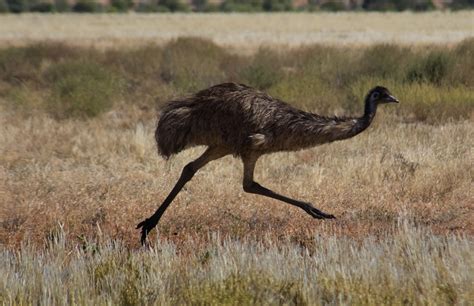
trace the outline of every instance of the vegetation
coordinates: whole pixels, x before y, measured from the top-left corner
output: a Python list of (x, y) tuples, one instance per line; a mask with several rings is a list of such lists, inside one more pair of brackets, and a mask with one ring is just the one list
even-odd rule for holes
[[(469, 304), (474, 298), (472, 180), (472, 166), (474, 95), (474, 39), (448, 45), (314, 45), (289, 48), (268, 47), (245, 53), (235, 46), (226, 48), (200, 38), (180, 38), (161, 45), (135, 45), (124, 48), (97, 48), (50, 42), (0, 48), (0, 300), (0, 304), (77, 304), (240, 305), (263, 304), (308, 305), (343, 304)], [(141, 249), (135, 225), (155, 210), (173, 186), (183, 166), (202, 152), (202, 148), (192, 148), (167, 161), (157, 157), (153, 134), (159, 107), (174, 97), (185, 95), (210, 85), (227, 81), (243, 82), (262, 89), (298, 107), (323, 114), (358, 115), (362, 113), (364, 93), (376, 84), (387, 86), (402, 102), (380, 110), (370, 130), (352, 139), (297, 152), (272, 154), (261, 159), (255, 176), (260, 183), (289, 196), (308, 201), (338, 217), (330, 222), (315, 220), (294, 207), (242, 192), (241, 163), (230, 156), (209, 164), (197, 174), (176, 199), (152, 234), (152, 249)]]
[[(75, 117), (93, 117), (109, 109), (119, 99), (131, 103), (147, 103), (151, 105), (155, 102), (149, 95), (155, 94), (162, 103), (171, 95), (184, 95), (220, 82), (231, 81), (243, 82), (266, 91), (280, 98), (303, 108), (327, 113), (345, 111), (353, 113), (359, 110), (363, 93), (375, 84), (384, 84), (398, 94), (404, 105), (392, 111), (404, 120), (425, 121), (431, 123), (441, 123), (453, 119), (466, 119), (470, 117), (474, 102), (474, 78), (471, 72), (474, 68), (474, 40), (467, 40), (451, 48), (440, 47), (424, 48), (379, 45), (351, 50), (339, 47), (313, 46), (303, 47), (287, 51), (267, 49), (261, 49), (253, 55), (247, 56), (233, 54), (209, 41), (195, 38), (185, 39), (181, 38), (162, 47), (152, 46), (129, 50), (100, 51), (74, 48), (63, 45), (47, 45), (41, 44), (0, 50), (0, 96), (4, 99), (3, 104), (8, 107), (47, 112), (58, 118)], [(37, 92), (37, 98), (28, 101), (26, 93)], [(146, 100), (136, 99), (148, 95)]]
[(0, 273), (0, 303), (5, 304), (34, 304), (39, 301), (48, 304), (58, 304), (189, 305), (307, 305), (344, 304), (469, 304), (473, 299), (474, 265), (472, 258), (474, 244), (469, 238), (458, 236), (437, 237), (428, 232), (401, 222), (391, 234), (378, 239), (368, 237), (359, 242), (334, 237), (314, 238), (316, 247), (310, 251), (290, 243), (282, 244), (269, 240), (261, 241), (221, 239), (215, 236), (206, 246), (189, 241), (184, 252), (178, 250), (175, 245), (159, 241), (153, 250), (133, 251), (125, 249), (118, 241), (84, 242), (81, 248), (69, 248), (63, 232), (59, 232), (49, 241), (47, 249), (40, 251), (26, 244), (21, 251), (16, 252), (0, 249)]
[[(146, 2), (138, 2), (135, 6), (130, 0), (112, 0), (105, 8), (100, 2), (93, 0), (79, 0), (73, 3), (69, 9), (65, 9), (66, 2), (62, 2), (54, 1), (54, 3), (46, 1), (30, 0), (2, 0), (7, 2), (8, 6), (3, 9), (0, 1), (0, 13), (5, 12), (19, 13), (31, 11), (34, 12), (63, 12), (69, 10), (80, 13), (87, 12), (89, 13), (106, 11), (111, 12), (125, 12), (130, 10), (134, 10), (140, 12), (184, 12), (193, 10), (200, 12), (216, 11), (231, 12), (274, 12), (299, 10), (320, 11), (342, 11), (357, 10), (380, 11), (404, 11), (408, 10), (417, 11), (425, 11), (432, 10), (436, 8), (432, 0), (421, 0), (416, 1), (404, 0), (366, 0), (358, 2), (334, 0), (328, 0), (324, 1), (316, 0), (310, 0), (307, 5), (296, 6), (292, 0), (224, 0), (217, 5), (203, 0), (197, 0), (189, 2), (178, 0), (154, 0)], [(474, 6), (473, 0), (454, 0), (440, 3), (443, 7), (455, 10), (464, 9), (472, 9)]]

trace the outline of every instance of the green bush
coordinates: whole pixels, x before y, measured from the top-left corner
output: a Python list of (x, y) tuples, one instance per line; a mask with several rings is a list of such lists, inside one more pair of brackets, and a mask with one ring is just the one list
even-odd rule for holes
[(272, 86), (281, 80), (284, 76), (281, 65), (280, 66), (281, 61), (280, 57), (275, 51), (265, 48), (261, 48), (253, 57), (251, 63), (246, 67), (242, 70), (241, 75), (242, 80), (257, 88), (262, 89), (266, 89)]
[(413, 56), (412, 51), (406, 47), (401, 47), (391, 44), (382, 44), (369, 47), (363, 52), (363, 56), (360, 60), (360, 74), (371, 77), (390, 78), (395, 78), (402, 79), (404, 75), (407, 63)]
[(158, 11), (157, 4), (156, 2), (151, 2), (147, 3), (141, 2), (135, 7), (135, 11), (139, 13), (145, 13), (156, 12)]
[(364, 0), (362, 7), (368, 10), (387, 11), (394, 10), (401, 11), (408, 10), (423, 11), (433, 9), (435, 8), (431, 0), (421, 0), (417, 1), (407, 0)]
[(343, 11), (347, 9), (346, 8), (344, 4), (338, 1), (339, 2), (332, 1), (328, 1), (330, 2), (326, 2), (320, 5), (320, 9), (322, 10), (335, 12), (339, 11)]
[(288, 11), (292, 10), (292, 1), (290, 0), (264, 0), (263, 3), (263, 10), (272, 12), (279, 11)]
[[(344, 92), (338, 91), (332, 88), (319, 78), (315, 78), (308, 75), (294, 75), (286, 78), (275, 85), (268, 90), (271, 95), (281, 99), (299, 108), (310, 111), (315, 111), (322, 114), (330, 114), (340, 109), (345, 97)], [(357, 107), (361, 106), (362, 104), (357, 105)], [(348, 109), (343, 110), (348, 111)]]
[(113, 10), (119, 12), (126, 12), (132, 8), (133, 6), (133, 2), (130, 0), (112, 0), (110, 5)]
[(472, 0), (452, 0), (450, 4), (449, 3), (449, 8), (453, 10), (472, 9), (474, 8), (474, 1)]
[(440, 85), (448, 74), (449, 70), (452, 65), (452, 61), (451, 58), (447, 52), (437, 50), (432, 52), (431, 52), (426, 56), (422, 58), (417, 60), (408, 71), (407, 76), (408, 81), (413, 82), (430, 82), (434, 84)]
[(221, 4), (220, 6), (220, 10), (226, 12), (252, 12), (261, 11), (262, 9), (263, 0), (224, 0)]
[(456, 46), (453, 52), (453, 58), (456, 59), (450, 63), (454, 66), (449, 70), (449, 84), (462, 84), (468, 87), (474, 88), (474, 38), (468, 38), (463, 41)]
[(210, 41), (197, 38), (180, 38), (170, 43), (164, 48), (161, 71), (161, 76), (164, 81), (171, 84), (177, 89), (182, 92), (188, 92), (198, 90), (226, 80), (226, 75), (220, 66), (227, 55), (225, 51)]
[(6, 0), (8, 6), (8, 10), (13, 13), (17, 13), (26, 12), (28, 9), (28, 4), (27, 0)]
[(94, 117), (111, 108), (115, 99), (119, 96), (121, 84), (120, 80), (113, 72), (97, 63), (89, 60), (82, 59), (78, 60), (65, 61), (54, 65), (46, 72), (46, 78), (51, 84), (52, 92), (48, 107), (48, 111), (54, 116), (58, 118), (78, 117), (81, 118)]
[(158, 0), (158, 7), (162, 7), (167, 9), (167, 10), (171, 12), (184, 11), (188, 11), (190, 10), (189, 6), (185, 3), (180, 1), (181, 0)]
[(0, 49), (0, 79), (13, 84), (21, 83), (30, 80), (39, 81), (39, 77), (41, 73), (41, 68), (45, 66), (46, 63), (59, 61), (65, 58), (72, 58), (76, 57), (80, 51), (79, 49), (70, 47), (60, 43), (41, 43), (23, 47), (13, 47), (4, 49)]
[(77, 13), (91, 13), (104, 11), (102, 5), (92, 0), (80, 0), (73, 5), (72, 10), (73, 11)]
[(38, 12), (43, 13), (52, 12), (56, 11), (54, 4), (46, 2), (41, 2), (30, 5), (29, 10), (32, 12)]
[(9, 8), (6, 0), (0, 0), (0, 13), (7, 13), (9, 12)]
[(71, 9), (67, 0), (54, 0), (54, 4), (57, 12), (69, 12)]

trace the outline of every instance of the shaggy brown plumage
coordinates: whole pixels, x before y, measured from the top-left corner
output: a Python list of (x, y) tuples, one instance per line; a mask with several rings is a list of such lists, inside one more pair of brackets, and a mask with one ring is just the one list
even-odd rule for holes
[(375, 115), (377, 105), (383, 103), (398, 102), (386, 88), (378, 86), (369, 91), (365, 101), (364, 116), (357, 118), (343, 118), (322, 116), (297, 109), (265, 93), (245, 85), (233, 83), (224, 83), (203, 90), (190, 97), (170, 102), (163, 108), (155, 134), (159, 152), (165, 159), (189, 147), (200, 145), (209, 146), (204, 154), (184, 168), (180, 178), (171, 192), (154, 215), (139, 224), (137, 228), (142, 227), (142, 244), (146, 241), (147, 233), (155, 227), (165, 210), (187, 181), (191, 179), (197, 170), (212, 160), (231, 154), (241, 158), (244, 164), (244, 174), (243, 187), (246, 192), (259, 194), (277, 199), (299, 207), (315, 218), (323, 219), (335, 217), (314, 208), (311, 204), (285, 197), (263, 187), (252, 180), (256, 161), (261, 155), (279, 151), (293, 151), (352, 137), (365, 130), (370, 124)]

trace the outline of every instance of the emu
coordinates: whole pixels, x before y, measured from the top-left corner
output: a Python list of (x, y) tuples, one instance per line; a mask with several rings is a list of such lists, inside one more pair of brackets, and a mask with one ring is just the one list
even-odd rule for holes
[(370, 90), (366, 96), (364, 114), (358, 118), (327, 117), (299, 110), (280, 100), (246, 85), (233, 83), (224, 83), (199, 91), (193, 96), (169, 102), (162, 110), (155, 134), (159, 154), (166, 158), (187, 148), (200, 145), (208, 146), (201, 156), (184, 167), (180, 177), (170, 193), (154, 214), (137, 225), (137, 229), (141, 228), (141, 242), (145, 245), (147, 235), (157, 224), (167, 208), (186, 183), (191, 180), (195, 173), (209, 162), (230, 154), (240, 158), (244, 164), (243, 187), (245, 192), (261, 195), (285, 202), (300, 208), (313, 217), (319, 219), (332, 219), (336, 217), (315, 208), (312, 204), (287, 197), (264, 187), (254, 181), (254, 169), (258, 158), (265, 154), (281, 151), (294, 151), (352, 137), (362, 132), (371, 124), (379, 104), (400, 102), (386, 88), (378, 86)]

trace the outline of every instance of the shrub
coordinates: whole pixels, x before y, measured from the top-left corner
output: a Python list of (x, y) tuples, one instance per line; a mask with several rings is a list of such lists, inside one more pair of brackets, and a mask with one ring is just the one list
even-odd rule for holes
[(452, 53), (454, 59), (453, 67), (449, 71), (449, 76), (448, 76), (450, 84), (462, 84), (468, 87), (474, 88), (474, 74), (472, 73), (474, 70), (474, 38), (470, 38), (464, 40), (456, 46)]
[(141, 13), (157, 12), (157, 3), (155, 2), (151, 2), (147, 3), (143, 2), (139, 2), (137, 6), (135, 7), (135, 11)]
[(220, 10), (226, 12), (250, 12), (261, 11), (262, 9), (262, 1), (260, 0), (225, 0), (221, 3), (220, 8)]
[(292, 10), (292, 1), (290, 0), (264, 0), (263, 3), (263, 9), (266, 11), (288, 11)]
[(384, 11), (392, 11), (396, 9), (396, 5), (390, 0), (364, 0), (362, 7), (367, 10)]
[(350, 94), (352, 98), (359, 97), (363, 97), (369, 89), (375, 85), (381, 85), (387, 87), (400, 101), (399, 107), (389, 108), (383, 108), (382, 112), (391, 112), (396, 114), (408, 121), (425, 121), (429, 123), (437, 123), (452, 119), (460, 119), (469, 117), (474, 107), (474, 92), (467, 87), (461, 86), (440, 86), (428, 83), (407, 83), (391, 79), (369, 78), (363, 78), (356, 81), (351, 85)]
[(40, 12), (42, 13), (53, 12), (55, 11), (55, 7), (54, 4), (46, 2), (40, 2), (30, 6), (29, 10), (32, 12)]
[(365, 50), (361, 59), (360, 60), (360, 74), (370, 76), (368, 77), (395, 78), (402, 79), (405, 67), (413, 55), (411, 51), (407, 48), (389, 44), (381, 44), (370, 47)]
[(340, 11), (346, 10), (344, 3), (333, 1), (329, 1), (320, 5), (320, 9), (322, 10), (335, 12)]
[(165, 48), (163, 54), (161, 73), (162, 79), (166, 82), (170, 83), (179, 90), (185, 92), (195, 91), (225, 80), (226, 76), (221, 67), (223, 60), (227, 55), (225, 51), (210, 41), (197, 38), (180, 38), (168, 44)]
[(7, 2), (9, 11), (13, 13), (19, 13), (24, 12), (28, 10), (28, 4), (27, 0), (6, 0)]
[(408, 71), (407, 76), (408, 81), (413, 82), (430, 82), (435, 84), (440, 85), (444, 79), (447, 75), (449, 70), (452, 63), (450, 56), (446, 52), (435, 50), (437, 51), (430, 52), (427, 56), (417, 60), (411, 67)]
[(72, 10), (77, 13), (88, 13), (99, 12), (103, 9), (101, 5), (91, 0), (81, 0), (79, 1), (73, 5)]
[(114, 104), (114, 99), (118, 97), (120, 90), (120, 79), (114, 75), (111, 71), (93, 61), (81, 59), (68, 61), (53, 65), (46, 73), (46, 79), (52, 84), (52, 93), (48, 109), (51, 114), (57, 118), (80, 117), (80, 118), (93, 117), (109, 109)]
[(41, 72), (41, 68), (45, 62), (55, 62), (65, 58), (72, 58), (77, 56), (78, 52), (81, 51), (76, 48), (72, 48), (60, 43), (49, 43), (47, 44), (35, 44), (25, 47), (14, 47), (0, 50), (0, 79), (15, 84), (30, 80), (38, 80)]
[(452, 0), (449, 6), (450, 9), (455, 10), (469, 9), (473, 9), (474, 5), (474, 1), (472, 0)]
[(191, 0), (192, 4), (195, 11), (202, 12), (207, 10), (208, 5), (208, 1), (206, 0)]
[(310, 111), (315, 111), (322, 114), (328, 113), (332, 113), (342, 108), (344, 95), (343, 92), (335, 90), (329, 86), (323, 81), (316, 77), (308, 75), (295, 75), (286, 78), (274, 86), (269, 89), (270, 94), (275, 97), (279, 98), (297, 107)]
[(0, 0), (0, 13), (7, 13), (9, 12), (9, 8), (6, 0)]
[(69, 12), (71, 9), (67, 0), (54, 0), (54, 4), (57, 12)]
[(159, 0), (158, 2), (158, 6), (161, 7), (165, 8), (171, 12), (182, 11), (189, 11), (189, 9), (188, 5), (184, 3), (179, 0)]
[(427, 10), (435, 8), (431, 0), (422, 0), (418, 1), (406, 0), (365, 0), (362, 6), (364, 9), (373, 10), (385, 11), (390, 10), (395, 10), (399, 11), (410, 10), (420, 11)]
[(247, 67), (243, 69), (241, 74), (241, 78), (251, 85), (257, 88), (262, 89), (266, 89), (272, 86), (281, 80), (283, 76), (282, 68), (280, 64), (281, 61), (279, 55), (275, 51), (268, 49), (262, 48), (256, 53), (252, 59), (251, 63)]
[(130, 0), (112, 0), (111, 3), (111, 7), (114, 11), (123, 12), (127, 12), (133, 6), (133, 2)]

